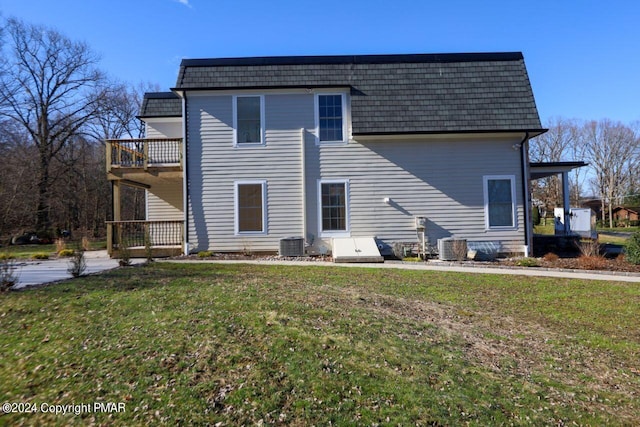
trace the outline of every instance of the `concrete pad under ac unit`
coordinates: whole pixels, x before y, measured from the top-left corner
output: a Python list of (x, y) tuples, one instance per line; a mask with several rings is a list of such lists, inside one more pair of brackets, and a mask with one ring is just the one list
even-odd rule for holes
[(374, 238), (372, 237), (359, 237), (355, 238), (332, 238), (332, 251), (333, 261), (337, 263), (359, 263), (384, 262), (384, 258), (381, 256)]

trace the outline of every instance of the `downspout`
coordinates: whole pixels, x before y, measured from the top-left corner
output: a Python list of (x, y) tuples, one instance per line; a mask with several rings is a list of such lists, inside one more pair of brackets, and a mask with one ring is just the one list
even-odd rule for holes
[(306, 205), (306, 158), (305, 129), (303, 128), (300, 129), (301, 147), (301, 183), (302, 189), (301, 193), (302, 201), (302, 236), (306, 247), (307, 235), (307, 228)]
[(524, 230), (525, 234), (524, 239), (524, 256), (528, 257), (533, 251), (532, 235), (531, 204), (529, 186), (529, 169), (528, 146), (528, 141), (530, 136), (530, 132), (525, 132), (525, 136), (520, 143), (520, 150), (522, 166), (521, 170), (522, 172), (522, 177), (524, 220)]
[(186, 92), (182, 92), (182, 129), (183, 139), (182, 156), (183, 178), (183, 204), (184, 220), (183, 241), (184, 239), (183, 248), (183, 253), (188, 256), (190, 251), (189, 244), (188, 202), (189, 199), (188, 194), (188, 156), (188, 151), (187, 115), (187, 97)]

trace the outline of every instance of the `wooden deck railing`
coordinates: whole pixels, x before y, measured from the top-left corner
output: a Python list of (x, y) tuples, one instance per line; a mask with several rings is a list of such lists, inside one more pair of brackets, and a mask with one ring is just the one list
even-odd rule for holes
[(137, 167), (146, 169), (150, 166), (173, 166), (178, 165), (182, 166), (182, 138), (165, 138), (163, 139), (131, 139), (105, 140), (106, 146), (106, 161), (108, 172), (113, 166), (120, 167)]
[(166, 247), (181, 247), (183, 240), (183, 228), (184, 222), (180, 220), (174, 221), (151, 221), (138, 220), (134, 221), (107, 221), (107, 245), (109, 253), (122, 249), (123, 247), (132, 248), (136, 247), (139, 248), (149, 247), (153, 248)]

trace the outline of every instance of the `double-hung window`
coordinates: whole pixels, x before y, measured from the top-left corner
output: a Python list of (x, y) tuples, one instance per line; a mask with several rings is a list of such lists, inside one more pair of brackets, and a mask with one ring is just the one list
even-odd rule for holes
[(349, 208), (348, 204), (349, 198), (349, 184), (347, 180), (322, 180), (318, 182), (319, 204), (319, 222), (322, 235), (326, 236), (335, 235), (344, 235), (349, 233)]
[(234, 146), (259, 145), (264, 144), (264, 96), (259, 95), (251, 96), (233, 96), (234, 128)]
[(515, 177), (511, 175), (507, 176), (484, 176), (484, 183), (485, 220), (487, 229), (512, 229), (516, 227), (515, 181)]
[(235, 226), (236, 234), (258, 234), (266, 232), (266, 181), (235, 181)]
[(316, 115), (317, 139), (319, 143), (341, 143), (346, 141), (346, 94), (316, 94)]

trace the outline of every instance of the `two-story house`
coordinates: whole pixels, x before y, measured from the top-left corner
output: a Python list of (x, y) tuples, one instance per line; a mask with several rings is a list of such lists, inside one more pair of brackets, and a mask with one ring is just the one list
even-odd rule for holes
[[(543, 133), (522, 53), (478, 53), (474, 54), (446, 54), (239, 58), (182, 60), (176, 86), (170, 92), (146, 94), (140, 117), (146, 123), (146, 138), (141, 140), (108, 141), (107, 170), (114, 189), (114, 221), (109, 223), (109, 249), (112, 253), (120, 247), (148, 245), (171, 252), (193, 253), (204, 250), (220, 252), (278, 252), (285, 237), (299, 236), (310, 253), (329, 253), (344, 239), (367, 239), (384, 249), (396, 243), (424, 240), (431, 245), (446, 237), (465, 238), (470, 247), (490, 244), (500, 252), (526, 254), (531, 250), (532, 234), (529, 207), (528, 139)], [(119, 210), (119, 186), (132, 185), (147, 189), (147, 221), (121, 221)]]

